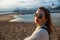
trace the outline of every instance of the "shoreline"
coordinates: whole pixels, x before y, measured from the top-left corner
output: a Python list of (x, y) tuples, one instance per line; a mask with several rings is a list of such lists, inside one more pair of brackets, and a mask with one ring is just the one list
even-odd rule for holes
[(22, 15), (24, 14), (19, 14), (15, 13), (17, 14), (12, 13), (10, 14), (4, 14), (0, 15), (0, 21), (7, 22), (10, 20), (15, 19), (13, 16), (16, 15)]

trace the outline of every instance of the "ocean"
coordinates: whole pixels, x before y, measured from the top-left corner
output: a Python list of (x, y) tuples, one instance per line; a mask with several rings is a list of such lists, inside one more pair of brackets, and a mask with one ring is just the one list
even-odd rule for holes
[[(15, 19), (10, 20), (10, 22), (34, 22), (34, 14), (15, 15), (13, 16)], [(60, 13), (50, 13), (51, 14), (51, 20), (52, 20), (52, 23), (53, 25), (59, 25), (60, 26)], [(6, 13), (0, 13), (0, 16), (1, 14), (6, 14)], [(8, 13), (7, 13), (8, 14)]]
[[(12, 16), (16, 19), (9, 20), (11, 21), (9, 22), (34, 22), (34, 14), (25, 14), (23, 15)], [(50, 13), (51, 15), (52, 24), (55, 25), (60, 25), (60, 13)]]

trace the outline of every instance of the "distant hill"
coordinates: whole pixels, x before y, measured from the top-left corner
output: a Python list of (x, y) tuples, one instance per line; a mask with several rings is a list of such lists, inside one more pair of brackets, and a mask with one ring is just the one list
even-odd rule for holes
[(50, 12), (56, 13), (60, 13), (60, 6), (59, 6), (55, 8), (47, 8), (51, 11)]
[[(7, 10), (8, 11), (0, 11), (0, 13), (5, 12), (16, 12), (24, 14), (33, 14), (35, 12), (37, 8), (35, 7), (34, 7), (30, 9), (25, 8), (23, 9), (15, 9), (11, 11)], [(51, 12), (60, 12), (60, 6), (59, 6), (55, 8), (47, 7), (50, 11)]]

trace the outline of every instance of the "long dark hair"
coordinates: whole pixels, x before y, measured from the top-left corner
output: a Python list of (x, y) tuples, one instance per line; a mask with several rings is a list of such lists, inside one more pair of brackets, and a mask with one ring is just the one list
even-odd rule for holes
[(45, 17), (47, 20), (45, 24), (48, 29), (49, 34), (51, 34), (53, 30), (52, 29), (53, 26), (52, 25), (51, 19), (50, 12), (47, 8), (43, 7), (39, 7), (38, 9), (40, 9), (44, 11), (45, 13)]

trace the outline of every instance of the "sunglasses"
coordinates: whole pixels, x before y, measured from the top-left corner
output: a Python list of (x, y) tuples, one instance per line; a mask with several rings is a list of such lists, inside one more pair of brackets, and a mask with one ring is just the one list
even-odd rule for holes
[(43, 16), (43, 14), (41, 13), (39, 14), (35, 13), (34, 16), (40, 18), (40, 20)]

